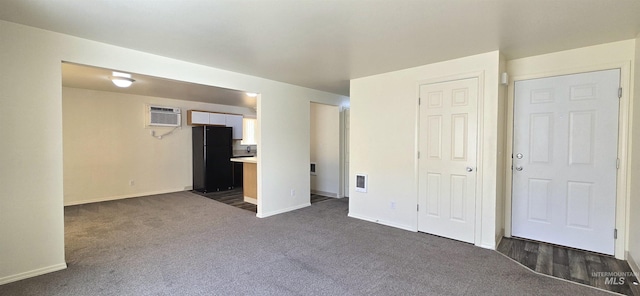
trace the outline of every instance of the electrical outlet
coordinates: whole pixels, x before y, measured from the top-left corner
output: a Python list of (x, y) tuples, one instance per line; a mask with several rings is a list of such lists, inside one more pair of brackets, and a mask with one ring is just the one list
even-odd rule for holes
[(134, 180), (130, 180), (129, 182), (129, 186), (134, 186), (135, 184)]
[(291, 197), (295, 197), (296, 193), (295, 194), (295, 189), (291, 189), (290, 193)]
[(390, 208), (394, 210), (396, 209), (396, 203), (395, 201), (391, 201), (390, 204)]

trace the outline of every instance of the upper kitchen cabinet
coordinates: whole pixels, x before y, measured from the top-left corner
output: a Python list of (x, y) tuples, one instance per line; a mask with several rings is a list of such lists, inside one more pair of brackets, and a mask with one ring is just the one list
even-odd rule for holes
[(243, 137), (243, 115), (228, 114), (209, 112), (203, 111), (187, 110), (187, 125), (212, 125), (221, 126), (232, 127), (232, 139), (237, 140), (241, 140)]
[(209, 123), (209, 118), (211, 113), (198, 111), (188, 110), (187, 115), (187, 124), (190, 125), (208, 125)]
[(209, 113), (209, 125), (230, 126), (226, 124), (226, 114), (214, 113)]
[(243, 137), (243, 116), (241, 115), (225, 114), (225, 125), (228, 127), (232, 127), (232, 139), (237, 140), (242, 139)]
[(219, 113), (215, 113), (203, 111), (188, 110), (187, 115), (187, 125), (209, 125), (226, 126), (226, 114)]

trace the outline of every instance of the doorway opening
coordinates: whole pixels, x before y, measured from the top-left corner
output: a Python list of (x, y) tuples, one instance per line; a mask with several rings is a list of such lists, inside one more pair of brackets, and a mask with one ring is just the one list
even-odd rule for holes
[[(116, 87), (109, 78), (115, 69), (108, 69), (65, 62), (61, 62), (62, 85), (63, 177), (65, 219), (71, 219), (79, 207), (96, 209), (107, 204), (101, 202), (193, 190), (192, 160), (192, 135), (191, 126), (187, 125), (188, 109), (257, 118), (257, 97), (249, 96), (246, 92), (131, 73), (132, 84), (127, 88)], [(177, 126), (148, 125), (149, 105), (173, 107), (171, 118), (181, 118)], [(246, 147), (238, 139), (232, 140), (233, 149), (242, 151)], [(251, 152), (255, 151), (255, 143), (251, 144)], [(83, 204), (92, 204), (87, 206), (72, 207)], [(74, 259), (67, 254), (68, 261)]]
[(322, 201), (327, 199), (340, 197), (340, 186), (341, 182), (340, 177), (340, 162), (341, 158), (340, 147), (340, 114), (338, 106), (329, 105), (311, 102), (310, 107), (310, 163), (309, 167), (310, 175), (310, 189), (311, 203)]

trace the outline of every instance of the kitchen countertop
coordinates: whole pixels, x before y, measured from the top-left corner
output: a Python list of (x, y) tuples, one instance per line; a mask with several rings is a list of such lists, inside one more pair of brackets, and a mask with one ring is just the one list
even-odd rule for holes
[(233, 162), (252, 163), (257, 163), (257, 157), (253, 156), (255, 157), (241, 157), (231, 158), (230, 160)]

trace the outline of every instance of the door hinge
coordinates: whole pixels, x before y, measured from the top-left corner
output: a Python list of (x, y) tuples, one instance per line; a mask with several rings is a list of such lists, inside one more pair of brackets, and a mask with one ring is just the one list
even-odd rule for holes
[(618, 92), (618, 98), (620, 99), (622, 96), (622, 87), (619, 87)]
[(419, 150), (417, 155), (418, 159), (420, 159), (420, 152)]
[(418, 100), (418, 104), (421, 105), (421, 99), (419, 96)]
[(614, 229), (614, 239), (617, 239), (617, 229)]
[(616, 160), (616, 169), (619, 169), (620, 165), (620, 160), (618, 157)]
[(417, 211), (419, 211), (419, 204), (417, 204)]

